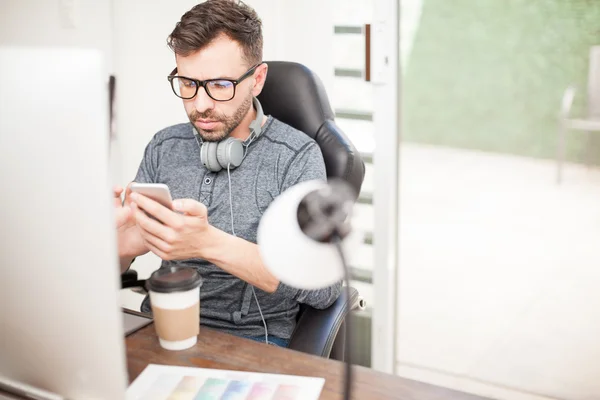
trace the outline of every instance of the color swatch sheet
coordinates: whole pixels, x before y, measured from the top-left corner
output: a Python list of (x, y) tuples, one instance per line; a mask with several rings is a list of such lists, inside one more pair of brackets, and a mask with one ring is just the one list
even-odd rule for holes
[(317, 400), (326, 381), (322, 378), (297, 376), (291, 375), (269, 374), (198, 368), (180, 367), (150, 364), (136, 379), (127, 390), (127, 400)]

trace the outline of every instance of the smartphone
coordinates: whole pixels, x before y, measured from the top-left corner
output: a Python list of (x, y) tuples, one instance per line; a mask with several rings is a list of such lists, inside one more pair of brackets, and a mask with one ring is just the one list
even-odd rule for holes
[(164, 184), (148, 183), (132, 183), (131, 188), (132, 192), (139, 193), (157, 202), (170, 209), (172, 209), (172, 198), (168, 186)]

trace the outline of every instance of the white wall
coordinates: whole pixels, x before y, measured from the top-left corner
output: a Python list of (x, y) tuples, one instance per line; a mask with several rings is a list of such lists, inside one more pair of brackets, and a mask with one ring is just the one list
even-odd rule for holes
[(0, 45), (35, 46), (45, 46), (91, 47), (99, 49), (106, 55), (108, 72), (112, 70), (112, 53), (111, 2), (107, 0), (79, 0), (75, 1), (61, 0), (0, 0)]
[[(114, 71), (113, 58), (112, 4), (110, 0), (0, 0), (0, 46), (68, 47), (94, 48), (101, 51), (105, 58), (105, 72), (107, 83), (109, 74)], [(111, 161), (111, 176), (113, 180), (117, 180), (121, 173), (118, 157), (118, 153), (113, 153)]]

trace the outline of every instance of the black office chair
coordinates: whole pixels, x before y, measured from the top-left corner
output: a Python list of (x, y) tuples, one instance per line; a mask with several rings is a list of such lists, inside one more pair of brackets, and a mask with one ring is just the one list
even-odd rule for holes
[[(267, 63), (269, 68), (264, 88), (258, 97), (265, 113), (307, 134), (317, 142), (323, 154), (328, 178), (341, 178), (350, 184), (358, 197), (364, 179), (365, 167), (359, 152), (336, 124), (335, 117), (322, 82), (313, 72), (303, 65), (291, 62), (274, 61)], [(349, 300), (344, 290), (335, 303), (325, 310), (318, 310), (302, 304), (298, 317), (296, 328), (292, 335), (289, 347), (296, 350), (324, 357), (343, 360), (345, 338), (344, 321), (349, 312), (359, 306), (360, 299), (356, 289), (352, 288)]]
[[(358, 151), (336, 124), (334, 120), (334, 114), (321, 81), (311, 70), (298, 63), (276, 61), (267, 63), (269, 67), (266, 81), (263, 91), (258, 97), (266, 115), (270, 115), (307, 134), (317, 142), (323, 154), (328, 178), (341, 178), (350, 184), (358, 197), (363, 182), (365, 171), (364, 163)], [(333, 305), (323, 311), (302, 304), (297, 319), (297, 324), (290, 341), (289, 348), (311, 354), (343, 361), (345, 338), (344, 321), (350, 311), (358, 307), (362, 302), (356, 289), (350, 287), (350, 300), (344, 290)], [(137, 274), (133, 269), (122, 275), (122, 288), (144, 285), (144, 281), (137, 280)]]

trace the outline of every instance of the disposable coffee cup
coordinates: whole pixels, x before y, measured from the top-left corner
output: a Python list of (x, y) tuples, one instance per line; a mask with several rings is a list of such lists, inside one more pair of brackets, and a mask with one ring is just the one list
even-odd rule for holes
[(200, 323), (200, 288), (202, 281), (200, 275), (194, 268), (184, 267), (171, 267), (167, 268), (161, 268), (153, 273), (145, 286), (149, 292), (155, 327), (161, 347), (168, 350), (181, 350), (189, 348), (196, 344)]

